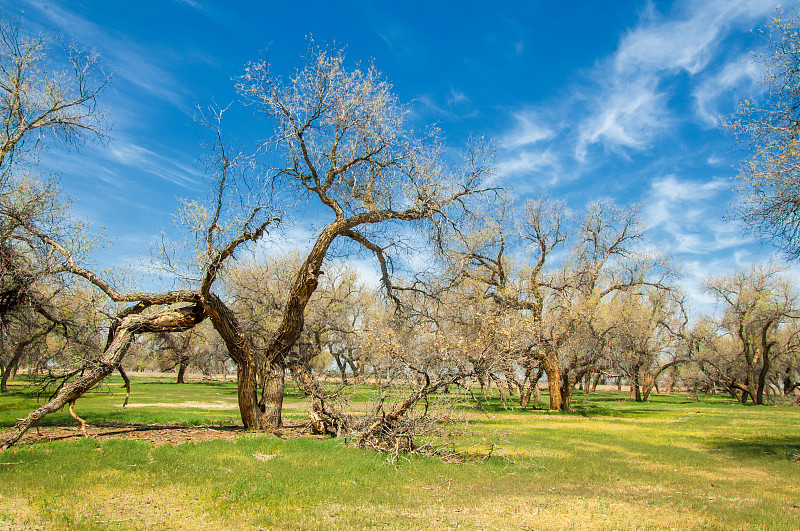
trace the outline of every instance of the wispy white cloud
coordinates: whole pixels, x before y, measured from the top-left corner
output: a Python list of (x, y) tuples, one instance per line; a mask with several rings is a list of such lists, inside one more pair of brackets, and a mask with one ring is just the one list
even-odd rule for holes
[(645, 213), (645, 221), (649, 231), (656, 237), (666, 238), (665, 247), (672, 248), (678, 253), (699, 254), (701, 255), (737, 247), (751, 240), (742, 237), (740, 228), (734, 224), (725, 222), (721, 219), (718, 205), (725, 202), (725, 196), (729, 189), (729, 184), (725, 179), (715, 178), (705, 182), (700, 182), (678, 179), (674, 175), (655, 180), (652, 184), (646, 200)]
[[(116, 34), (93, 23), (57, 3), (37, 0), (21, 0), (26, 7), (36, 11), (60, 31), (69, 37), (83, 43), (89, 43), (100, 51), (105, 66), (110, 69), (116, 79), (123, 79), (158, 98), (166, 101), (179, 108), (187, 114), (191, 115), (193, 111), (191, 99), (186, 99), (189, 92), (170, 71), (169, 66), (161, 63), (161, 59), (170, 55), (164, 52), (156, 56), (142, 46), (130, 40), (127, 36)], [(189, 0), (189, 5), (197, 3)]]
[[(599, 143), (608, 149), (644, 149), (661, 133), (669, 129), (672, 118), (658, 86), (682, 73), (692, 76), (700, 74), (708, 65), (726, 34), (735, 26), (749, 27), (774, 10), (774, 2), (765, 0), (713, 0), (715, 1), (679, 3), (669, 16), (663, 16), (650, 11), (643, 18), (639, 25), (623, 36), (615, 53), (596, 67), (591, 76), (598, 84), (597, 95), (589, 101), (591, 111), (581, 125), (576, 154), (579, 159), (585, 157), (588, 146)], [(727, 71), (728, 81), (734, 82), (735, 71)]]
[(506, 132), (500, 140), (500, 144), (504, 149), (511, 150), (552, 138), (555, 133), (551, 128), (544, 125), (544, 122), (538, 114), (533, 112), (517, 112), (514, 116), (516, 123), (516, 127)]
[(698, 183), (686, 181), (682, 181), (673, 176), (669, 176), (654, 181), (652, 186), (654, 195), (671, 202), (684, 201), (704, 201), (718, 194), (721, 190), (725, 190), (728, 186), (726, 181), (720, 178), (716, 178), (704, 183)]
[[(751, 56), (746, 54), (738, 57), (724, 65), (720, 70), (702, 80), (693, 90), (693, 96), (695, 100), (695, 113), (710, 126), (717, 126), (720, 122), (719, 101), (726, 95), (737, 99), (738, 94), (753, 92), (762, 73), (761, 69)], [(729, 113), (730, 105), (725, 113)]]
[[(731, 59), (722, 44), (731, 31), (752, 27), (765, 20), (774, 8), (773, 0), (711, 0), (702, 2), (677, 2), (667, 14), (657, 13), (654, 3), (642, 14), (639, 23), (621, 36), (615, 53), (597, 61), (571, 88), (547, 104), (548, 112), (533, 113), (529, 109), (509, 111), (516, 126), (502, 133), (500, 142), (501, 168), (521, 176), (526, 170), (538, 172), (544, 163), (561, 168), (570, 168), (572, 178), (594, 170), (599, 160), (593, 156), (593, 148), (601, 148), (604, 157), (611, 153), (624, 160), (636, 153), (655, 149), (660, 141), (688, 121), (714, 122), (721, 96), (739, 97), (742, 87), (752, 82), (757, 73), (739, 50)], [(675, 101), (674, 84), (685, 83), (696, 104), (688, 109)], [(693, 108), (697, 117), (689, 116)]]
[(452, 85), (450, 89), (450, 94), (447, 101), (450, 106), (462, 103), (468, 103), (470, 100), (468, 96), (463, 92), (456, 90)]
[(597, 103), (596, 112), (589, 115), (579, 128), (580, 132), (575, 152), (576, 158), (581, 161), (585, 160), (588, 145), (600, 143), (613, 152), (624, 148), (643, 149), (660, 133), (669, 127), (672, 121), (666, 109), (665, 97), (657, 92), (656, 83), (651, 80), (640, 79), (626, 83), (621, 82), (610, 89), (603, 100)]
[(189, 163), (176, 158), (167, 156), (136, 144), (136, 143), (115, 138), (102, 153), (102, 156), (118, 164), (129, 167), (145, 172), (169, 182), (188, 189), (195, 189), (203, 175)]
[(725, 34), (735, 25), (751, 26), (774, 10), (776, 3), (772, 0), (708, 0), (703, 2), (690, 1), (677, 3), (671, 15), (663, 16), (650, 11), (642, 20), (639, 25), (623, 37), (613, 59), (614, 68), (620, 73), (638, 75), (667, 70), (679, 69), (695, 75), (705, 68)]
[(673, 225), (680, 223), (694, 224), (703, 214), (703, 206), (708, 204), (709, 200), (728, 188), (726, 181), (722, 179), (716, 179), (703, 183), (681, 180), (672, 175), (656, 180), (652, 183), (645, 211), (646, 226), (650, 229), (665, 225)]
[(544, 179), (540, 179), (539, 185), (552, 185), (557, 184), (559, 180), (558, 176), (559, 160), (557, 155), (548, 149), (540, 151), (521, 151), (513, 155), (507, 156), (498, 165), (498, 170), (501, 175), (507, 175), (512, 176), (522, 174), (537, 174), (544, 175)]
[(464, 107), (460, 106), (459, 103), (468, 101), (468, 97), (463, 93), (455, 91), (451, 91), (446, 98), (445, 102), (441, 103), (430, 94), (424, 94), (416, 97), (414, 101), (418, 104), (415, 109), (413, 118), (418, 119), (422, 123), (430, 123), (430, 117), (434, 116), (438, 120), (443, 118), (450, 121), (457, 121), (474, 117), (478, 114), (478, 110), (470, 110), (464, 111)]
[(180, 4), (184, 4), (196, 9), (204, 9), (204, 8), (201, 3), (195, 0), (173, 0)]
[(498, 162), (497, 169), (500, 175), (511, 178), (521, 193), (533, 188), (552, 187), (561, 183), (566, 176), (562, 166), (562, 157), (552, 144), (560, 132), (555, 127), (544, 125), (548, 122), (540, 111), (535, 109), (527, 109), (513, 114), (514, 125), (503, 133), (498, 142)]
[[(662, 70), (682, 69), (693, 75), (706, 66), (721, 31), (722, 14), (718, 12), (719, 2), (693, 3), (688, 14), (675, 19), (665, 19), (650, 12), (651, 18), (643, 20), (641, 24), (623, 37), (613, 59), (614, 70), (619, 74), (636, 76)], [(724, 2), (732, 7), (736, 2)]]

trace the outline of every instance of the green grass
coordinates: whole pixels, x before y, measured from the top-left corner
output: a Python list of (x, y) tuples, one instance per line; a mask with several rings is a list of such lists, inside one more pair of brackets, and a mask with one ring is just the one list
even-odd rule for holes
[[(507, 409), (494, 398), (481, 409), (463, 405), (458, 411), (468, 422), (468, 429), (451, 443), (474, 457), (465, 464), (448, 464), (436, 459), (416, 457), (388, 462), (385, 456), (343, 446), (338, 440), (284, 439), (266, 435), (242, 435), (238, 440), (156, 446), (136, 441), (81, 439), (15, 447), (0, 455), (0, 528), (83, 529), (344, 529), (363, 528), (416, 529), (796, 529), (800, 516), (800, 432), (800, 408), (743, 406), (723, 397), (702, 397), (698, 403), (683, 395), (653, 396), (648, 403), (628, 402), (623, 394), (602, 392), (574, 397), (576, 412), (568, 414)], [(163, 405), (121, 409), (124, 394), (116, 381), (77, 402), (78, 411), (89, 423), (102, 421), (199, 424), (238, 421), (237, 410), (199, 410), (188, 407), (162, 407), (171, 404), (231, 402), (235, 409), (235, 386), (231, 383), (178, 385), (163, 379), (135, 379), (131, 403)], [(12, 394), (0, 396), (0, 426), (7, 427), (36, 404), (19, 385)], [(295, 388), (287, 390), (287, 416), (301, 418), (305, 409)], [(368, 400), (371, 394), (366, 386), (356, 390), (358, 400)], [(51, 422), (75, 425), (65, 413)], [(491, 450), (494, 457), (482, 459)]]
[[(241, 423), (237, 402), (237, 390), (234, 382), (214, 382), (175, 384), (173, 380), (159, 377), (142, 377), (132, 376), (131, 394), (128, 407), (122, 408), (126, 392), (121, 378), (117, 376), (107, 379), (76, 402), (76, 413), (91, 424), (104, 422), (191, 425), (225, 425)], [(0, 427), (13, 425), (17, 418), (22, 418), (49, 398), (48, 394), (36, 395), (36, 388), (23, 378), (9, 384), (10, 393), (0, 396)], [(304, 401), (294, 382), (287, 382), (285, 397), (287, 408), (285, 419), (303, 418), (303, 410), (294, 410), (291, 406)], [(75, 423), (65, 409), (44, 419), (42, 426), (61, 425)], [(212, 408), (198, 408), (197, 404), (210, 404)]]

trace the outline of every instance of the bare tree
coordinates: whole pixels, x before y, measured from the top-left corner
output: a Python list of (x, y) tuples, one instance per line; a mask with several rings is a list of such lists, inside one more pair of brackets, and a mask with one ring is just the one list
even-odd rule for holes
[(705, 288), (716, 297), (722, 306), (723, 314), (722, 327), (738, 345), (738, 359), (744, 361), (746, 369), (744, 381), (731, 381), (728, 386), (737, 388), (748, 396), (757, 404), (764, 404), (764, 393), (768, 375), (772, 366), (772, 352), (777, 343), (777, 333), (788, 320), (800, 317), (796, 292), (792, 286), (782, 275), (783, 269), (773, 264), (752, 266), (748, 271), (740, 270), (726, 276), (709, 278)]
[[(480, 147), (469, 152), (466, 165), (450, 167), (435, 132), (421, 139), (403, 125), (406, 109), (398, 103), (389, 85), (373, 67), (345, 69), (343, 53), (311, 48), (306, 66), (293, 75), (289, 84), (272, 74), (267, 62), (250, 63), (237, 85), (240, 93), (262, 114), (275, 124), (275, 135), (264, 146), (277, 183), (301, 194), (324, 209), (332, 219), (317, 234), (312, 248), (297, 271), (290, 289), (281, 323), (271, 336), (265, 351), (265, 364), (281, 366), (300, 337), (304, 322), (304, 310), (318, 285), (322, 267), (331, 246), (337, 239), (348, 239), (375, 254), (382, 267), (384, 287), (392, 291), (385, 253), (390, 242), (377, 240), (381, 235), (374, 227), (380, 224), (385, 231), (395, 228), (397, 223), (431, 223), (436, 230), (453, 221), (470, 197), (482, 191), (482, 183), (490, 169), (486, 152)], [(275, 388), (265, 384), (261, 404), (273, 403), (279, 399)]]
[(103, 113), (97, 108), (97, 97), (104, 87), (108, 78), (102, 74), (96, 53), (72, 46), (58, 47), (51, 35), (37, 36), (25, 32), (17, 22), (4, 17), (0, 27), (0, 119), (0, 165), (3, 182), (8, 176), (7, 169), (14, 163), (18, 164), (33, 157), (50, 139), (60, 139), (67, 142), (74, 142), (88, 133), (102, 137), (106, 130)]
[[(636, 209), (625, 209), (606, 202), (594, 202), (584, 211), (570, 215), (563, 204), (543, 197), (525, 204), (524, 215), (513, 231), (501, 223), (478, 238), (462, 237), (456, 247), (456, 253), (464, 263), (466, 277), (485, 286), (483, 297), (496, 303), (500, 311), (514, 313), (518, 320), (525, 322), (528, 333), (512, 350), (525, 353), (529, 360), (527, 371), (539, 366), (547, 375), (551, 410), (568, 410), (573, 386), (586, 375), (596, 371), (607, 350), (608, 328), (601, 317), (603, 305), (617, 294), (639, 286), (662, 286), (672, 270), (665, 258), (638, 245), (643, 233)], [(508, 254), (522, 248), (529, 254), (520, 266), (508, 258)]]
[[(218, 110), (204, 123), (212, 133), (211, 158), (207, 167), (212, 186), (208, 206), (196, 201), (183, 202), (181, 218), (189, 224), (188, 234), (194, 237), (196, 248), (190, 270), (195, 276), (181, 275), (184, 281), (193, 285), (188, 288), (158, 293), (121, 291), (111, 282), (79, 264), (73, 250), (59, 242), (59, 234), (48, 234), (33, 224), (23, 224), (31, 237), (47, 246), (58, 259), (58, 270), (87, 282), (115, 303), (135, 303), (118, 312), (110, 324), (107, 342), (102, 355), (67, 375), (51, 400), (18, 423), (5, 445), (14, 444), (29, 427), (37, 423), (46, 415), (76, 401), (84, 393), (114, 371), (119, 370), (124, 357), (136, 336), (147, 333), (179, 332), (189, 330), (208, 317), (225, 342), (230, 356), (237, 363), (240, 412), (246, 428), (256, 429), (260, 428), (256, 395), (256, 363), (251, 346), (234, 313), (211, 289), (225, 264), (241, 246), (259, 240), (278, 220), (273, 210), (257, 202), (263, 197), (255, 193), (245, 202), (239, 187), (247, 186), (248, 164), (239, 164), (241, 159), (235, 151), (231, 152), (222, 137), (221, 128), (222, 111)], [(171, 267), (171, 254), (165, 249), (164, 259), (167, 267)], [(236, 203), (237, 209), (229, 209), (231, 200)]]
[(734, 132), (748, 154), (738, 174), (738, 187), (742, 197), (742, 204), (736, 207), (735, 215), (764, 240), (774, 244), (793, 260), (800, 258), (800, 180), (798, 152), (800, 123), (800, 17), (795, 7), (789, 11), (778, 10), (770, 25), (758, 32), (767, 43), (765, 51), (754, 54), (755, 59), (763, 68), (763, 92), (744, 101), (735, 116), (726, 126)]
[(25, 229), (25, 225), (34, 225), (41, 230), (51, 233), (66, 229), (62, 205), (58, 198), (59, 190), (52, 179), (42, 180), (34, 171), (38, 153), (58, 141), (75, 145), (88, 135), (102, 138), (106, 131), (103, 113), (98, 109), (96, 99), (108, 80), (101, 72), (96, 54), (73, 47), (58, 47), (51, 36), (35, 36), (25, 32), (17, 22), (5, 17), (0, 22), (0, 140), (0, 321), (18, 305), (23, 304), (36, 290), (35, 284), (52, 273), (52, 262), (48, 260), (49, 250), (40, 243), (35, 243)]
[(213, 345), (213, 339), (208, 337), (215, 332), (198, 326), (181, 333), (167, 332), (156, 334), (152, 345), (158, 356), (159, 369), (164, 373), (177, 368), (176, 383), (181, 384), (185, 383), (186, 373), (190, 366), (200, 366), (202, 358), (207, 357), (209, 348)]
[(674, 292), (656, 287), (648, 287), (621, 292), (609, 303), (606, 310), (610, 321), (610, 344), (609, 352), (612, 365), (631, 383), (632, 397), (638, 402), (647, 400), (662, 372), (690, 359), (691, 349), (685, 348), (688, 321), (681, 301), (674, 297)]
[(50, 245), (36, 237), (37, 233), (60, 234), (62, 242), (78, 254), (86, 250), (87, 244), (79, 227), (69, 222), (55, 179), (35, 174), (38, 153), (57, 144), (77, 145), (86, 137), (103, 138), (107, 129), (96, 99), (108, 80), (100, 68), (96, 54), (71, 46), (60, 46), (50, 35), (36, 36), (25, 32), (17, 22), (5, 17), (0, 23), (0, 164), (0, 337), (8, 346), (12, 335), (17, 343), (3, 371), (3, 389), (26, 349), (45, 339), (44, 335), (57, 332), (63, 338), (76, 338), (81, 332), (67, 330), (77, 322), (69, 320), (59, 308), (75, 291), (63, 273)]

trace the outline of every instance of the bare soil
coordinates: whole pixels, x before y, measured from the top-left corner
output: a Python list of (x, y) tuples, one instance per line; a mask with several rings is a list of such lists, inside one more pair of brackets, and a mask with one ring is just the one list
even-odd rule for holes
[[(135, 440), (148, 442), (157, 446), (165, 444), (176, 445), (188, 442), (200, 442), (212, 440), (234, 440), (246, 434), (259, 435), (270, 435), (282, 438), (317, 437), (310, 434), (305, 424), (287, 424), (280, 429), (264, 432), (248, 432), (241, 426), (184, 426), (141, 424), (121, 424), (105, 423), (100, 425), (87, 425), (87, 435), (101, 442), (112, 439)], [(38, 444), (52, 441), (79, 439), (85, 437), (78, 426), (46, 426), (37, 431), (34, 427), (26, 433), (18, 444), (23, 445)]]

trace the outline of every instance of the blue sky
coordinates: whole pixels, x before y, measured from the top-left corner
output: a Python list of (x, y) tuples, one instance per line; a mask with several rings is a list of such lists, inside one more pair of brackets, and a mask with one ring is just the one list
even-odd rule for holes
[[(63, 188), (75, 199), (73, 213), (105, 231), (115, 243), (94, 253), (99, 267), (113, 267), (146, 253), (163, 232), (171, 233), (177, 198), (203, 195), (197, 131), (192, 119), (197, 105), (237, 101), (232, 78), (240, 74), (248, 61), (258, 60), (267, 48), (275, 71), (287, 73), (300, 65), (310, 34), (316, 42), (346, 47), (349, 60), (373, 63), (393, 85), (400, 101), (413, 102), (413, 119), (421, 124), (438, 123), (454, 148), (471, 136), (485, 136), (495, 142), (503, 184), (523, 195), (545, 191), (578, 209), (594, 198), (610, 198), (619, 203), (640, 202), (653, 244), (673, 252), (684, 266), (684, 283), (692, 301), (701, 308), (709, 299), (698, 290), (701, 277), (772, 257), (774, 253), (743, 234), (739, 226), (721, 219), (736, 196), (730, 190), (742, 153), (734, 150), (734, 141), (718, 125), (746, 95), (758, 95), (760, 72), (747, 52), (764, 44), (751, 30), (768, 22), (777, 3), (757, 0), (648, 1), (634, 0), (597, 1), (415, 2), (306, 1), (302, 3), (199, 0), (77, 1), (0, 0), (4, 14), (22, 18), (28, 28), (55, 32), (96, 49), (113, 80), (102, 99), (114, 126), (107, 145), (49, 154), (42, 161), (61, 172)], [(245, 143), (269, 136), (264, 123), (253, 119), (250, 110), (235, 108), (225, 127)], [(294, 229), (300, 241), (305, 230), (300, 222)]]

